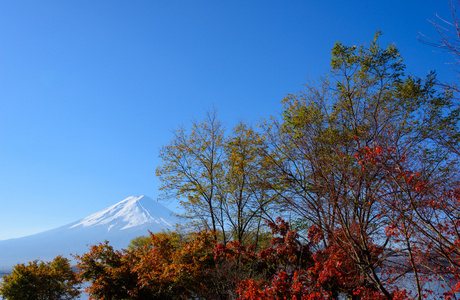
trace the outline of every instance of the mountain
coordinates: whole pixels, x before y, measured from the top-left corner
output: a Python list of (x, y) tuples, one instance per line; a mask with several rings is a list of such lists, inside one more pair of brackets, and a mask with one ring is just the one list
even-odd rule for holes
[(35, 259), (50, 260), (59, 255), (71, 258), (70, 254), (81, 254), (88, 251), (89, 246), (107, 240), (116, 249), (126, 248), (130, 241), (137, 236), (149, 234), (147, 230), (155, 233), (167, 229), (173, 230), (178, 221), (170, 210), (156, 201), (146, 196), (131, 196), (103, 210), (77, 221), (64, 226), (25, 237), (0, 241), (0, 271), (9, 269), (16, 264), (31, 261)]

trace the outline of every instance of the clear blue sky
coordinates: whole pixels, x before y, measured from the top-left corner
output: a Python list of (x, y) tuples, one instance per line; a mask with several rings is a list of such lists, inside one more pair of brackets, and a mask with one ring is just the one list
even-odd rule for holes
[(445, 63), (451, 61), (451, 57), (419, 42), (420, 33), (436, 37), (436, 31), (429, 22), (437, 14), (449, 18), (448, 1), (343, 1), (241, 1), (237, 0), (135, 1), (98, 0), (94, 1), (41, 1), (3, 0), (0, 4), (0, 239), (23, 236), (66, 224), (113, 204), (129, 196), (145, 194), (156, 198), (158, 194), (155, 169), (159, 164), (158, 150), (172, 139), (171, 131), (183, 123), (187, 128), (192, 118), (201, 119), (207, 109), (216, 106), (221, 119), (229, 126), (240, 120), (255, 121), (281, 111), (280, 101), (286, 94), (299, 91), (309, 78), (316, 79), (329, 69), (330, 50), (337, 40), (347, 44), (359, 44), (370, 41), (377, 29), (383, 30), (382, 44), (395, 43), (402, 53), (410, 73), (420, 76), (437, 69), (441, 79), (448, 81), (457, 80), (456, 75)]

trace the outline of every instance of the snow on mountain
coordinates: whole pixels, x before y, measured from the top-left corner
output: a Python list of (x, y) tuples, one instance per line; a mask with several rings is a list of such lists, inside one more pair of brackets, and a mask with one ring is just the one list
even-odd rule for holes
[(175, 222), (171, 218), (171, 212), (167, 208), (145, 196), (132, 196), (104, 210), (91, 215), (79, 221), (69, 228), (103, 226), (107, 226), (108, 230), (115, 229), (123, 230), (129, 228), (146, 224), (153, 224), (172, 228)]
[(173, 230), (178, 221), (171, 211), (156, 201), (146, 196), (131, 196), (103, 210), (77, 221), (58, 228), (25, 237), (0, 241), (0, 270), (7, 270), (19, 262), (27, 262), (35, 259), (50, 260), (59, 254), (71, 258), (70, 254), (81, 254), (87, 252), (90, 246), (106, 240), (116, 249), (126, 248), (130, 241), (137, 236), (148, 234), (148, 230), (155, 233), (168, 229)]

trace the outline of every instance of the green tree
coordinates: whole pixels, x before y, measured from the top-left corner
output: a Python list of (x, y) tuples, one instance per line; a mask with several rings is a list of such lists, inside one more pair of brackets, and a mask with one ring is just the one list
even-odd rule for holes
[(77, 275), (72, 269), (68, 259), (58, 256), (50, 262), (45, 262), (36, 260), (27, 264), (19, 264), (14, 267), (11, 275), (6, 275), (2, 277), (3, 281), (0, 285), (0, 295), (4, 298), (10, 300), (22, 300), (26, 299), (33, 300), (47, 300), (70, 299), (77, 299), (80, 293), (79, 288), (80, 282), (77, 277)]

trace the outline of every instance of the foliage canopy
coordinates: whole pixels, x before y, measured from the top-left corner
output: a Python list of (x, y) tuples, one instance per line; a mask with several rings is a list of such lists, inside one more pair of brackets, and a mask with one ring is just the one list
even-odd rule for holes
[(3, 276), (3, 281), (0, 285), (0, 295), (4, 298), (10, 300), (21, 300), (25, 299), (36, 300), (50, 300), (73, 299), (77, 299), (80, 294), (78, 287), (80, 282), (71, 267), (68, 259), (58, 256), (52, 262), (34, 261), (26, 264), (19, 264), (15, 266), (11, 274)]

